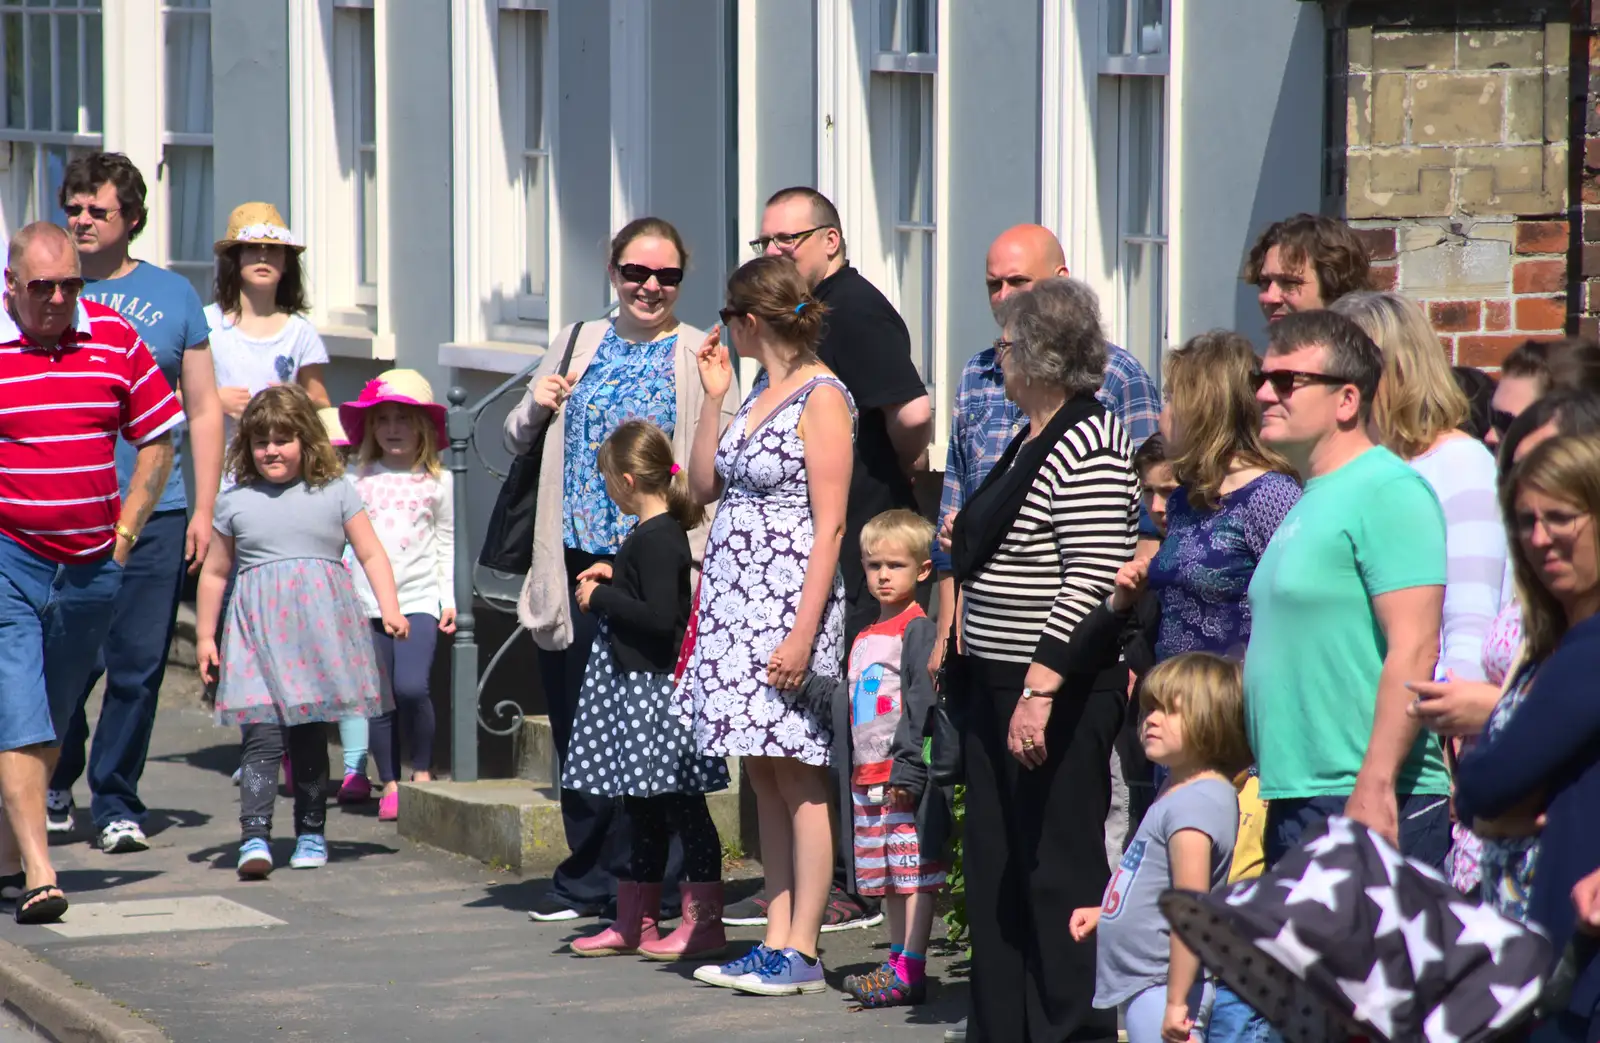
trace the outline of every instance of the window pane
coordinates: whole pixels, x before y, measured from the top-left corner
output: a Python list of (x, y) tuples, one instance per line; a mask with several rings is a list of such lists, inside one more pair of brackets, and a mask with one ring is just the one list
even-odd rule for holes
[(361, 224), (359, 278), (362, 285), (375, 285), (378, 279), (379, 259), (377, 238), (378, 218), (376, 175), (377, 156), (375, 147), (362, 147), (359, 152), (358, 186), (360, 223)]
[(65, 226), (66, 219), (57, 202), (57, 189), (63, 181), (66, 166), (74, 157), (86, 153), (87, 149), (64, 146), (48, 146), (43, 151), (43, 162), (41, 171), (42, 183), (36, 185), (37, 212), (31, 216), (32, 220), (44, 219)]
[(547, 148), (544, 113), (545, 17), (544, 12), (524, 12), (523, 17), (525, 35), (523, 56), (524, 116), (524, 151), (541, 150)]
[(209, 234), (214, 207), (213, 161), (211, 148), (203, 146), (166, 146), (165, 153), (168, 193), (169, 255), (172, 261), (210, 262), (212, 238)]
[(357, 44), (359, 59), (359, 97), (358, 126), (359, 144), (372, 146), (376, 141), (375, 41), (374, 12), (368, 8), (352, 12), (357, 18)]
[(1165, 0), (1139, 0), (1139, 54), (1161, 54), (1166, 52)]
[(1107, 54), (1114, 56), (1126, 55), (1133, 52), (1128, 39), (1129, 33), (1128, 0), (1105, 0), (1105, 9), (1107, 25)]
[(1126, 127), (1128, 175), (1123, 182), (1127, 200), (1124, 218), (1124, 235), (1160, 235), (1163, 230), (1162, 201), (1164, 197), (1164, 77), (1140, 76), (1124, 78), (1124, 89), (1130, 92)]
[(0, 29), (4, 35), (5, 91), (5, 127), (23, 130), (27, 125), (23, 20), (20, 14), (6, 14), (0, 22)]
[(85, 101), (87, 112), (86, 130), (90, 133), (101, 133), (103, 128), (103, 50), (101, 17), (97, 15), (88, 15), (83, 17), (84, 27), (84, 64), (86, 72)]
[(932, 363), (933, 307), (932, 293), (933, 281), (933, 233), (926, 231), (906, 230), (898, 233), (899, 310), (907, 325), (912, 346), (912, 356), (925, 382), (931, 383), (934, 376)]
[(936, 53), (937, 0), (879, 0), (879, 50), (897, 53)]
[(9, 151), (9, 167), (0, 177), (0, 225), (8, 239), (20, 228), (36, 219), (35, 194), (38, 177), (36, 167), (37, 158), (34, 145), (22, 142), (8, 142), (0, 145)]
[(169, 132), (209, 134), (213, 128), (210, 19), (208, 14), (182, 14), (170, 12), (166, 15), (166, 128)]
[(1123, 256), (1124, 312), (1125, 347), (1148, 365), (1158, 362), (1164, 353), (1166, 341), (1164, 310), (1165, 299), (1164, 278), (1165, 247), (1155, 243), (1129, 243), (1124, 246)]
[(899, 167), (897, 180), (899, 195), (897, 217), (900, 222), (923, 224), (932, 223), (933, 203), (932, 178), (933, 77), (924, 75), (895, 75), (896, 128), (899, 135)]
[(29, 25), (28, 55), (29, 79), (30, 129), (49, 130), (53, 125), (52, 102), (51, 47), (51, 17), (47, 15), (32, 15), (27, 18)]
[(56, 19), (57, 38), (57, 54), (56, 73), (59, 104), (56, 116), (54, 130), (76, 133), (79, 129), (79, 92), (78, 37), (79, 21), (76, 16), (61, 16)]
[(525, 157), (523, 195), (526, 220), (524, 257), (525, 271), (521, 291), (525, 295), (542, 297), (548, 294), (548, 160), (543, 156), (531, 155)]

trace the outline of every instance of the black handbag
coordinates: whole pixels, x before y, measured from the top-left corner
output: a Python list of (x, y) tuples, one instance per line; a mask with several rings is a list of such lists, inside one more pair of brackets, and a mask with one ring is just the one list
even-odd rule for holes
[[(552, 414), (526, 451), (513, 459), (490, 516), (478, 561), (479, 565), (492, 571), (514, 575), (523, 575), (531, 571), (533, 550), (535, 518), (544, 444), (556, 416)], [(579, 322), (572, 329), (557, 372), (564, 375), (568, 371), (578, 335), (583, 323)]]
[(971, 665), (967, 654), (956, 651), (956, 639), (959, 623), (955, 623), (947, 640), (945, 656), (936, 682), (936, 700), (929, 713), (925, 759), (933, 782), (940, 786), (950, 786), (964, 781), (963, 733), (967, 701), (970, 697)]

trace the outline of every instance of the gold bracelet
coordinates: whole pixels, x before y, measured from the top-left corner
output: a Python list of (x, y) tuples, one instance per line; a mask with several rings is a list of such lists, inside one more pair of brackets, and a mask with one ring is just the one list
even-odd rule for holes
[(114, 526), (115, 533), (128, 541), (130, 547), (137, 542), (138, 535), (119, 521)]

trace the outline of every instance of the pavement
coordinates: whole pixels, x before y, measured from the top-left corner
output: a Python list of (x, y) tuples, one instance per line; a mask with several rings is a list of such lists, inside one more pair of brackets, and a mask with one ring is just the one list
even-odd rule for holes
[[(332, 861), (324, 870), (292, 871), (285, 866), (293, 844), (291, 802), (280, 794), (275, 817), (277, 871), (266, 881), (243, 883), (236, 878), (237, 790), (228, 781), (238, 757), (237, 732), (216, 727), (187, 691), (163, 702), (141, 791), (151, 809), (146, 852), (110, 856), (90, 847), (86, 786), (78, 785), (79, 832), (53, 842), (61, 883), (75, 904), (57, 928), (19, 926), (0, 917), (0, 1002), (21, 1015), (18, 1033), (34, 1022), (55, 1039), (145, 1043), (229, 1040), (581, 1040), (598, 1043), (726, 1038), (744, 1041), (933, 1041), (965, 1013), (966, 989), (953, 947), (937, 940), (929, 967), (936, 981), (925, 1006), (880, 1011), (852, 1011), (838, 983), (881, 962), (887, 945), (883, 927), (824, 935), (822, 952), (832, 988), (824, 995), (777, 999), (742, 995), (693, 983), (692, 967), (622, 958), (578, 959), (562, 950), (571, 937), (594, 929), (592, 921), (535, 925), (524, 915), (546, 885), (401, 839), (392, 823), (378, 823), (375, 804), (330, 809), (327, 831)], [(748, 865), (745, 879), (729, 885), (732, 898), (755, 890)], [(729, 936), (753, 944), (760, 929), (732, 929)], [(0, 1020), (0, 1043), (38, 1036), (16, 1035)], [(176, 669), (173, 688), (191, 683)]]

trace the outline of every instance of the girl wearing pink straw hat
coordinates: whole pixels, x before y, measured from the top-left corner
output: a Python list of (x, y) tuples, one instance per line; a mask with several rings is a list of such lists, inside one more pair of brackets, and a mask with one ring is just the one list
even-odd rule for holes
[[(445, 440), (446, 408), (436, 403), (430, 383), (414, 369), (393, 369), (366, 384), (357, 400), (341, 404), (338, 414), (358, 458), (352, 476), (394, 569), (401, 609), (411, 624), (409, 640), (397, 641), (384, 633), (377, 599), (358, 575), (357, 592), (373, 623), (381, 667), (392, 683), (396, 708), (370, 721), (370, 744), (383, 787), (378, 819), (390, 822), (398, 817), (399, 743), (398, 727), (403, 726), (411, 742), (413, 781), (430, 781), (435, 721), (428, 683), (438, 635), (455, 631), (453, 499), (451, 477), (440, 465), (439, 447)], [(347, 775), (346, 784), (359, 788), (366, 776)]]

